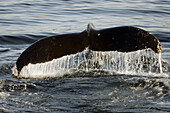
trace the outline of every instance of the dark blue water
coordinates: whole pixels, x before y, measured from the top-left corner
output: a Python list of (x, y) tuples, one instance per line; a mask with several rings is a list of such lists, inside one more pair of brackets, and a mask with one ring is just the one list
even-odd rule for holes
[[(86, 0), (57, 0), (24, 0), (20, 1), (16, 0), (7, 0), (3, 1), (1, 0), (0, 3), (0, 112), (57, 112), (62, 113), (66, 112), (81, 113), (81, 112), (92, 113), (129, 112), (143, 112), (166, 113), (170, 112), (170, 64), (170, 0), (145, 0), (141, 1), (127, 0), (117, 0), (113, 1), (109, 0), (100, 0), (96, 1)], [(26, 79), (22, 80), (13, 78), (11, 69), (13, 68), (16, 61), (20, 54), (30, 45), (34, 42), (45, 37), (60, 34), (84, 31), (88, 23), (93, 23), (97, 29), (127, 25), (141, 28), (155, 35), (160, 41), (163, 47), (162, 54), (162, 59), (163, 73), (151, 74), (149, 73), (132, 75), (128, 73), (118, 74), (111, 74), (105, 71), (93, 72), (84, 72), (80, 71), (68, 74), (62, 77), (57, 77), (53, 78), (32, 80), (33, 79)]]

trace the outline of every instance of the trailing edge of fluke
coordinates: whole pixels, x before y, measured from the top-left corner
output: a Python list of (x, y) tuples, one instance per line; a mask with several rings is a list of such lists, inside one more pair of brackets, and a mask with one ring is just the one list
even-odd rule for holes
[(20, 72), (24, 66), (27, 66), (30, 62), (31, 64), (42, 63), (47, 62), (61, 57), (66, 55), (75, 54), (79, 52), (81, 52), (87, 48), (88, 48), (94, 51), (111, 51), (128, 52), (151, 48), (154, 52), (159, 54), (161, 51), (161, 45), (158, 39), (153, 35), (146, 31), (139, 28), (128, 26), (110, 28), (99, 30), (97, 30), (93, 29), (92, 25), (88, 24), (87, 28), (85, 31), (78, 33), (65, 34), (61, 35), (53, 36), (42, 39), (36, 42), (26, 49), (19, 57), (16, 63), (17, 75), (14, 76), (19, 76)]

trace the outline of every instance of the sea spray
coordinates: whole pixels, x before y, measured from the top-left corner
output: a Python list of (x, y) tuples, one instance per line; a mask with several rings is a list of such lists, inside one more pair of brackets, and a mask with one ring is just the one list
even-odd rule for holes
[(158, 59), (160, 66), (160, 72), (162, 75), (163, 72), (162, 67), (161, 54), (161, 52), (158, 57), (159, 61)]
[(94, 51), (87, 49), (82, 52), (76, 54), (64, 56), (60, 58), (56, 59), (54, 59), (51, 61), (43, 63), (33, 64), (29, 64), (26, 66), (24, 66), (20, 73), (19, 77), (32, 78), (38, 78), (51, 77), (62, 76), (66, 73), (68, 73), (73, 69), (86, 71), (87, 72), (93, 70), (104, 70), (104, 71), (117, 73), (124, 74), (137, 74), (150, 73), (148, 74), (157, 73), (164, 73), (162, 72), (161, 53), (159, 56), (152, 51), (151, 49), (135, 51), (135, 52), (124, 53), (115, 51), (104, 51), (106, 52), (98, 51)]

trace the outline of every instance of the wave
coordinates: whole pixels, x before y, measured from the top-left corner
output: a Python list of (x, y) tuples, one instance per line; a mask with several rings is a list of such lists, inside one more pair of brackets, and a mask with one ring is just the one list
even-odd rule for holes
[(0, 44), (30, 44), (36, 41), (51, 35), (52, 34), (40, 35), (26, 34), (22, 34), (24, 35), (1, 35), (0, 38)]
[(162, 32), (164, 31), (158, 31), (160, 32), (156, 31), (158, 32), (154, 34), (160, 41), (161, 42), (170, 42), (170, 35), (169, 37), (170, 32), (164, 32), (166, 31)]
[(14, 66), (15, 63), (13, 62), (14, 63), (11, 62), (9, 63), (0, 63), (0, 76), (7, 75), (11, 74), (12, 72), (12, 70), (11, 70)]

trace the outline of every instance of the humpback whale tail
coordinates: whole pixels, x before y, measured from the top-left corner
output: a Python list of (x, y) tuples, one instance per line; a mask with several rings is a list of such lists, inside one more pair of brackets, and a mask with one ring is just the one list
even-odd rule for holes
[(88, 24), (87, 28), (88, 29), (84, 31), (79, 33), (66, 34), (48, 37), (38, 41), (33, 44), (24, 51), (19, 57), (16, 63), (16, 71), (14, 74), (15, 76), (19, 76), (21, 71), (24, 66), (26, 66), (31, 63), (32, 64), (42, 63), (50, 61), (62, 57), (66, 55), (75, 54), (79, 52), (81, 52), (87, 48), (91, 50), (98, 51), (111, 51), (128, 52), (135, 51), (143, 49), (151, 48), (154, 52), (159, 54), (161, 51), (161, 46), (159, 40), (154, 36), (146, 31), (143, 30), (139, 28), (128, 26), (119, 27), (103, 29), (101, 30), (96, 30), (94, 29), (92, 24)]

